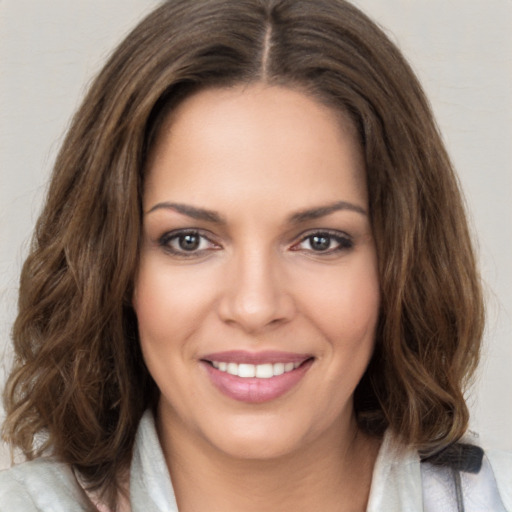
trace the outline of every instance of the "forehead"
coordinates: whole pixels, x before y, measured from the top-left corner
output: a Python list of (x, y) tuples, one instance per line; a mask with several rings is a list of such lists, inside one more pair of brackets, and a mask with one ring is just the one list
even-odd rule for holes
[[(253, 202), (265, 203), (265, 199), (273, 198), (297, 208), (303, 207), (305, 200), (313, 203), (355, 199), (365, 208), (367, 203), (364, 164), (354, 128), (345, 116), (300, 91), (288, 88), (256, 84), (251, 86), (204, 90), (190, 96), (168, 115), (161, 128), (147, 164), (144, 203), (172, 200), (199, 200), (203, 203), (226, 202), (246, 197), (248, 205)], [(216, 210), (219, 204), (211, 204)]]

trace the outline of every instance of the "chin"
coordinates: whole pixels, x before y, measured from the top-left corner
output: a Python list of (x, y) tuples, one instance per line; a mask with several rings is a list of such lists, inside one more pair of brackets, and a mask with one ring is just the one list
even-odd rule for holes
[(315, 443), (315, 439), (322, 439), (325, 428), (315, 429), (307, 428), (308, 421), (304, 418), (290, 417), (286, 418), (286, 412), (282, 411), (277, 414), (255, 414), (238, 416), (215, 426), (210, 423), (208, 430), (203, 431), (206, 440), (214, 449), (232, 458), (244, 460), (273, 460), (290, 456), (305, 449), (309, 445)]
[(274, 434), (258, 435), (252, 432), (248, 434), (228, 432), (222, 439), (218, 439), (213, 442), (215, 448), (231, 458), (249, 461), (269, 461), (285, 457), (294, 453), (302, 443), (286, 434), (278, 436)]

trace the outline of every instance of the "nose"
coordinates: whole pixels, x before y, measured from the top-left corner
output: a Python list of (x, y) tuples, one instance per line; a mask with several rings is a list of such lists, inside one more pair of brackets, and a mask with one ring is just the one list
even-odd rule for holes
[(292, 296), (287, 289), (285, 275), (276, 255), (266, 254), (260, 250), (252, 250), (234, 257), (226, 270), (226, 278), (223, 288), (223, 292), (219, 304), (219, 315), (223, 322), (236, 326), (248, 333), (254, 334), (287, 322), (291, 320), (295, 313), (295, 304)]

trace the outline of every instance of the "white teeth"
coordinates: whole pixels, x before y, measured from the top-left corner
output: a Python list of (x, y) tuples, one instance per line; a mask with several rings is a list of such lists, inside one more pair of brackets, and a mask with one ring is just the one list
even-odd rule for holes
[(294, 369), (294, 363), (285, 363), (284, 368), (284, 372), (288, 372)]
[(246, 378), (250, 378), (255, 377), (256, 373), (256, 369), (255, 365), (249, 364), (239, 364), (238, 367), (238, 376), (241, 377)]
[(223, 372), (236, 376), (244, 378), (260, 378), (265, 379), (274, 377), (293, 370), (297, 368), (302, 364), (301, 362), (277, 363), (266, 363), (257, 365), (242, 363), (241, 364), (230, 362), (230, 363), (215, 361), (210, 361), (213, 367)]
[(232, 375), (238, 376), (238, 364), (236, 363), (228, 363), (227, 366), (227, 370), (226, 368), (227, 373), (231, 374)]
[(274, 376), (273, 369), (273, 365), (271, 364), (262, 364), (256, 366), (255, 375), (256, 377), (261, 378), (270, 378)]
[(273, 368), (273, 374), (276, 375), (280, 375), (284, 373), (285, 371), (285, 364), (283, 363), (274, 363)]

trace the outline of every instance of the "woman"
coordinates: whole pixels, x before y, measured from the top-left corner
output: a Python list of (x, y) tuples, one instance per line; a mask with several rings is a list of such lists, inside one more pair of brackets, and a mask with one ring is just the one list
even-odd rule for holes
[(8, 510), (225, 510), (449, 510), (510, 509), (510, 459), (461, 442), (469, 421), (463, 393), (477, 363), (484, 320), (480, 287), (457, 183), (420, 86), (398, 51), (375, 25), (351, 5), (341, 0), (167, 1), (136, 28), (118, 48), (92, 86), (71, 127), (57, 160), (47, 199), (21, 279), (19, 309), (13, 336), (18, 358), (5, 390), (5, 437), (33, 460), (0, 475), (1, 506)]

